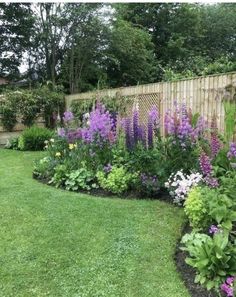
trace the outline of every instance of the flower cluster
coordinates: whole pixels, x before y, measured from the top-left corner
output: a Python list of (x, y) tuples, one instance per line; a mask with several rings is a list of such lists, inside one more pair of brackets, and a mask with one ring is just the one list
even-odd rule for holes
[(165, 186), (168, 190), (170, 194), (173, 198), (174, 199), (174, 203), (180, 204), (186, 199), (187, 195), (193, 186), (195, 186), (199, 184), (202, 180), (202, 175), (199, 173), (192, 173), (188, 175), (184, 174), (182, 170), (181, 170), (176, 173), (171, 174), (168, 180), (165, 184)]
[(142, 189), (145, 193), (152, 194), (156, 193), (155, 194), (159, 191), (160, 187), (160, 185), (157, 176), (144, 173), (143, 172), (140, 176), (141, 180)]
[(213, 225), (211, 225), (209, 229), (209, 233), (211, 234), (215, 234), (219, 232), (220, 230), (217, 226)]
[(228, 277), (224, 283), (220, 286), (221, 291), (225, 293), (227, 297), (234, 297), (234, 282), (236, 278), (235, 276), (230, 276), (232, 277)]
[(228, 159), (231, 159), (236, 157), (236, 143), (232, 142), (230, 145), (230, 148), (228, 153), (227, 154)]
[(116, 133), (114, 127), (115, 124), (111, 115), (105, 108), (103, 105), (97, 105), (97, 106), (89, 115), (87, 126), (81, 129), (81, 133), (83, 141), (86, 143), (93, 143), (103, 147), (103, 142), (107, 142), (111, 144), (115, 143), (116, 137)]
[(214, 116), (211, 123), (211, 143), (210, 141), (211, 147), (211, 153), (212, 157), (215, 157), (218, 153), (220, 151), (221, 145), (220, 141), (218, 137), (218, 130), (216, 121), (216, 117)]
[(125, 134), (126, 141), (126, 145), (129, 150), (133, 149), (135, 145), (139, 142), (141, 142), (142, 143), (144, 147), (146, 147), (148, 142), (148, 147), (151, 148), (153, 147), (153, 140), (154, 130), (156, 130), (160, 128), (160, 122), (159, 113), (156, 106), (153, 106), (149, 113), (148, 112), (148, 117), (147, 130), (144, 125), (139, 123), (139, 113), (138, 109), (133, 110), (132, 120), (132, 124), (130, 118), (125, 118), (123, 121), (123, 127)]
[(215, 178), (212, 176), (213, 170), (211, 163), (211, 161), (208, 155), (204, 152), (202, 152), (199, 159), (199, 162), (202, 173), (204, 177), (204, 181), (209, 187), (214, 188), (218, 187), (219, 184), (217, 178)]
[(67, 123), (73, 120), (74, 118), (74, 116), (72, 112), (70, 111), (65, 111), (63, 117), (64, 124), (65, 123)]
[(205, 123), (203, 118), (199, 116), (197, 123), (195, 127), (192, 125), (192, 115), (191, 110), (187, 111), (186, 105), (184, 104), (180, 107), (175, 101), (175, 109), (173, 113), (169, 110), (165, 113), (164, 122), (165, 133), (166, 135), (170, 135), (176, 137), (180, 142), (183, 148), (185, 147), (185, 142), (186, 140), (190, 140), (193, 142), (197, 140), (203, 133), (205, 128)]

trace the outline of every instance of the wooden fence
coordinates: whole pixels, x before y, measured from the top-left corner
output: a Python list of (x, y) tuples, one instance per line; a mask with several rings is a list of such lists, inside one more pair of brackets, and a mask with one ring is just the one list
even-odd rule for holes
[(66, 107), (69, 110), (72, 102), (97, 98), (110, 97), (112, 101), (116, 96), (129, 98), (133, 104), (139, 107), (141, 121), (146, 125), (147, 119), (147, 111), (154, 105), (158, 106), (163, 122), (164, 120), (163, 116), (166, 111), (173, 108), (175, 102), (180, 104), (185, 103), (189, 109), (190, 107), (193, 113), (199, 112), (209, 122), (215, 113), (217, 120), (218, 127), (223, 133), (224, 127), (224, 109), (223, 100), (234, 100), (236, 103), (236, 72), (222, 74), (198, 77), (171, 82), (164, 82), (128, 87), (103, 90), (70, 95), (65, 97)]

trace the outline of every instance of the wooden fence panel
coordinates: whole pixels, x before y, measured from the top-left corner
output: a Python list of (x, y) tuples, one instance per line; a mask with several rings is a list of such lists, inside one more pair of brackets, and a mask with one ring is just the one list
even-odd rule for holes
[[(138, 101), (139, 110), (141, 116), (141, 120), (145, 125), (147, 121), (147, 112), (153, 104), (158, 106), (162, 118), (162, 126), (164, 126), (164, 116), (163, 116), (168, 109), (173, 109), (175, 102), (182, 104), (186, 104), (188, 108), (191, 108), (193, 113), (197, 112), (203, 116), (206, 121), (210, 122), (214, 114), (216, 115), (218, 127), (222, 133), (224, 129), (224, 111), (223, 98), (225, 101), (226, 87), (232, 85), (236, 91), (236, 72), (230, 72), (232, 73), (221, 74), (199, 77), (171, 82), (163, 82), (143, 85), (120, 88), (83, 93), (66, 96), (66, 105), (67, 109), (70, 109), (71, 103), (74, 101), (86, 100), (94, 98), (111, 97), (119, 96), (132, 98), (135, 105)], [(129, 114), (133, 108), (129, 108), (128, 112)]]

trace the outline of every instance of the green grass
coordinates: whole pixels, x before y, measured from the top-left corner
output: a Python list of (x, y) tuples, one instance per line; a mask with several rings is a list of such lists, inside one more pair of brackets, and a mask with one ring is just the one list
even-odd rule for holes
[(159, 201), (131, 200), (100, 198), (95, 198), (88, 195), (72, 193), (60, 190), (41, 184), (32, 178), (32, 168), (33, 160), (39, 157), (41, 153), (26, 153), (14, 151), (0, 150), (0, 297), (38, 296), (63, 297), (166, 297), (190, 297), (176, 269), (173, 257), (175, 247), (184, 219), (183, 210)]

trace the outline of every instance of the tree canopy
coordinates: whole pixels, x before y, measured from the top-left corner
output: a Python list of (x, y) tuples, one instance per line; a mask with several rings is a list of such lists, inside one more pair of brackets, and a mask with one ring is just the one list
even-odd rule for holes
[(53, 85), (63, 84), (68, 93), (72, 93), (90, 90), (96, 88), (125, 86), (164, 80), (176, 79), (182, 77), (231, 71), (236, 70), (236, 3), (223, 3), (210, 5), (187, 3), (127, 3), (110, 5), (98, 3), (44, 3), (32, 4), (10, 3), (0, 3), (0, 76), (7, 76), (12, 79), (20, 77), (19, 67), (24, 63), (25, 77), (31, 80), (33, 73), (39, 82), (51, 81)]

